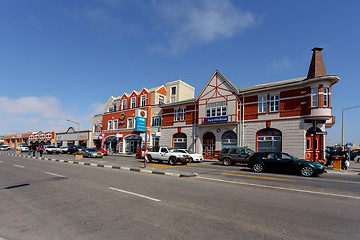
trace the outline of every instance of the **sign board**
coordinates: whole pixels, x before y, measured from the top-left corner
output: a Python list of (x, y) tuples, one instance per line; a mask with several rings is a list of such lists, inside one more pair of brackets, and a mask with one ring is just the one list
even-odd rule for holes
[(135, 120), (135, 131), (142, 132), (146, 132), (146, 118), (144, 117), (136, 117)]
[(147, 111), (139, 109), (136, 109), (135, 112), (135, 117), (141, 117), (146, 118), (147, 116)]
[(327, 135), (327, 134), (326, 130), (325, 132), (316, 132), (315, 135)]
[(228, 116), (219, 116), (221, 117), (216, 117), (204, 118), (203, 122), (204, 124), (219, 123), (228, 122)]

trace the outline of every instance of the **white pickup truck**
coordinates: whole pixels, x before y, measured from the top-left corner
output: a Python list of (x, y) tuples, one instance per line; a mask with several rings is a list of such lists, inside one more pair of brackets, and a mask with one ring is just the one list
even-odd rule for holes
[(179, 161), (182, 165), (186, 165), (190, 160), (190, 156), (186, 154), (178, 152), (174, 152), (171, 148), (167, 147), (161, 147), (160, 146), (159, 151), (155, 152), (156, 151), (149, 151), (148, 154), (148, 161), (151, 162), (154, 160), (159, 161), (157, 162), (161, 163), (164, 161), (168, 162), (168, 164), (173, 165), (177, 164)]

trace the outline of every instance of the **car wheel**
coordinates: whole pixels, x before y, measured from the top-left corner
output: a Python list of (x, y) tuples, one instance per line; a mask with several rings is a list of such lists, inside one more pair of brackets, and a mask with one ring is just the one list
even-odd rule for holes
[(258, 163), (253, 166), (253, 170), (258, 173), (265, 171), (264, 170), (264, 166), (262, 164)]
[(301, 175), (305, 177), (309, 177), (313, 176), (315, 172), (313, 168), (308, 166), (306, 166), (302, 168), (301, 171)]
[(176, 163), (176, 158), (174, 157), (170, 157), (169, 160), (169, 164), (171, 165), (175, 165)]
[(230, 158), (224, 158), (223, 161), (223, 165), (228, 166), (232, 165), (232, 162)]

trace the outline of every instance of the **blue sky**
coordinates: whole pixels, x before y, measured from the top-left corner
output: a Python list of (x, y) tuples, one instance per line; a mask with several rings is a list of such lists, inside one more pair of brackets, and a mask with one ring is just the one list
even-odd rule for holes
[[(80, 122), (80, 129), (91, 129), (91, 116), (103, 112), (103, 106), (111, 96), (117, 96), (144, 88), (152, 88), (180, 78), (195, 87), (197, 97), (213, 73), (217, 69), (239, 88), (249, 87), (254, 85), (307, 76), (313, 47), (324, 47), (322, 53), (327, 73), (341, 77), (340, 82), (333, 87), (332, 96), (333, 115), (337, 118), (335, 126), (327, 131), (327, 143), (334, 144), (341, 141), (341, 109), (359, 105), (358, 94), (360, 84), (358, 76), (360, 49), (360, 33), (358, 11), (360, 5), (359, 1), (281, 1), (181, 0), (173, 1), (151, 0), (90, 0), (84, 1), (70, 0), (1, 0), (0, 5), (0, 77), (1, 81), (0, 102), (0, 135), (31, 131), (66, 131), (72, 124), (64, 119)], [(360, 142), (358, 119), (360, 115), (360, 107), (345, 111), (345, 142)]]

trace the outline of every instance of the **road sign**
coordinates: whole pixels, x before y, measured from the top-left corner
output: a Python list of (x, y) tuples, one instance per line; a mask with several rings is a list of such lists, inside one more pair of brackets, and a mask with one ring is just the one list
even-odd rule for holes
[(327, 135), (327, 134), (326, 130), (325, 132), (316, 132), (315, 135)]

